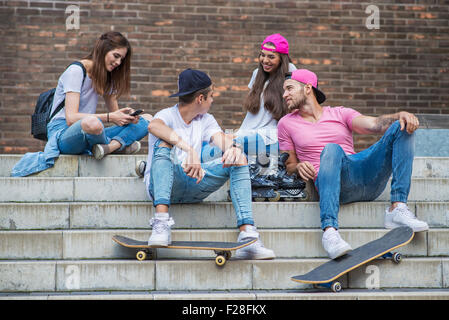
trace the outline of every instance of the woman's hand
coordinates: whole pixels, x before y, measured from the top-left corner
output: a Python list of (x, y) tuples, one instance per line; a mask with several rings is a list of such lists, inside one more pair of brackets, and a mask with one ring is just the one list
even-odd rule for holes
[(131, 123), (137, 123), (139, 120), (139, 116), (132, 116), (129, 114), (135, 111), (131, 108), (127, 107), (126, 108), (122, 108), (116, 111), (109, 113), (109, 121), (119, 126), (123, 126), (128, 124)]

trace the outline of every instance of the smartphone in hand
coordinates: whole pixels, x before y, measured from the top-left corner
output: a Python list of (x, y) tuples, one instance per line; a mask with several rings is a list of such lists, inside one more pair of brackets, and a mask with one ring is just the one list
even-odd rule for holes
[(140, 109), (137, 110), (130, 114), (130, 116), (137, 116), (141, 114), (141, 112), (142, 114), (144, 110)]

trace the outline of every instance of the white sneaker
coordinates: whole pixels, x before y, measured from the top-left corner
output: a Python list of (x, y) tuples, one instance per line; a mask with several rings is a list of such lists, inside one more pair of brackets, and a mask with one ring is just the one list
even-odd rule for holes
[(156, 246), (165, 247), (171, 244), (171, 226), (174, 225), (174, 220), (171, 218), (164, 219), (156, 218), (152, 218), (150, 221), (150, 225), (152, 228), (152, 232), (150, 237), (148, 241), (148, 246)]
[(243, 242), (247, 240), (257, 238), (258, 240), (254, 243), (245, 247), (236, 250), (236, 254), (235, 255), (236, 259), (255, 260), (270, 259), (274, 259), (275, 257), (273, 250), (265, 248), (261, 240), (260, 241), (260, 236), (255, 226), (247, 226), (245, 231), (240, 231), (237, 242)]
[(414, 232), (428, 231), (429, 227), (426, 222), (418, 220), (415, 215), (411, 212), (405, 203), (399, 203), (396, 208), (390, 212), (388, 207), (385, 212), (385, 218), (384, 222), (385, 228), (389, 229), (393, 229), (402, 226), (408, 226), (412, 228)]
[(331, 259), (334, 259), (343, 255), (347, 253), (352, 250), (351, 246), (346, 242), (342, 239), (338, 231), (333, 228), (328, 228), (324, 233), (322, 239), (322, 244), (324, 248), (328, 254)]

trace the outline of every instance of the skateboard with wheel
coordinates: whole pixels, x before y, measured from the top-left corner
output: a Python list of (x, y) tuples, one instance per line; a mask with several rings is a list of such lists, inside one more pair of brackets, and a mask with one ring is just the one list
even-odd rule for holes
[(359, 247), (342, 256), (324, 263), (311, 271), (303, 275), (294, 276), (290, 279), (297, 282), (312, 284), (319, 286), (330, 288), (333, 292), (338, 292), (342, 290), (341, 283), (335, 280), (352, 270), (361, 266), (377, 258), (392, 259), (395, 263), (399, 263), (402, 258), (401, 254), (397, 252), (391, 252), (394, 250), (409, 243), (413, 239), (414, 233), (411, 227), (403, 226), (392, 230), (380, 238)]
[(150, 254), (150, 250), (156, 248), (180, 249), (203, 250), (213, 250), (216, 255), (215, 262), (217, 266), (223, 266), (231, 257), (231, 251), (245, 247), (257, 241), (257, 238), (250, 239), (244, 242), (221, 242), (199, 241), (172, 241), (170, 245), (166, 247), (156, 246), (149, 246), (147, 241), (141, 241), (118, 235), (111, 237), (115, 242), (125, 247), (137, 249), (136, 257), (138, 261), (144, 261)]

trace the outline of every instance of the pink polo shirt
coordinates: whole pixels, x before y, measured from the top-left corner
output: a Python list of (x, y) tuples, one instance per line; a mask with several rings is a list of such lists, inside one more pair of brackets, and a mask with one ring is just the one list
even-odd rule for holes
[(346, 154), (354, 154), (353, 138), (352, 133), (352, 120), (361, 114), (353, 109), (342, 107), (323, 107), (323, 112), (321, 118), (315, 123), (310, 122), (305, 120), (300, 116), (298, 111), (288, 114), (278, 121), (278, 132), (279, 146), (280, 150), (295, 150), (297, 156), (300, 162), (306, 161), (310, 162), (318, 173), (320, 165), (320, 156), (322, 151), (327, 144), (332, 143), (339, 144)]

